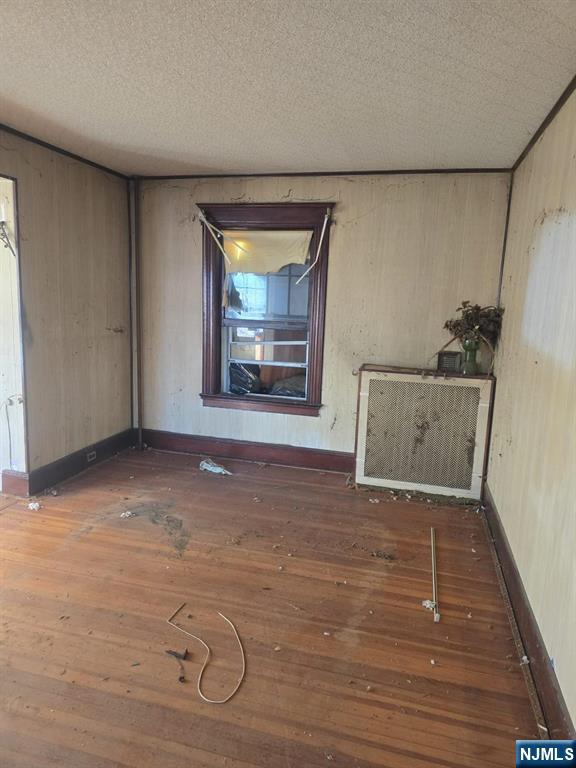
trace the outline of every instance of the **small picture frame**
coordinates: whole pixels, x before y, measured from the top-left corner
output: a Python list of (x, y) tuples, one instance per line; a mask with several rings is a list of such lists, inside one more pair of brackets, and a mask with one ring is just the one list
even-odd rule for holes
[(452, 351), (443, 351), (438, 353), (437, 371), (444, 373), (459, 373), (461, 365), (461, 353)]

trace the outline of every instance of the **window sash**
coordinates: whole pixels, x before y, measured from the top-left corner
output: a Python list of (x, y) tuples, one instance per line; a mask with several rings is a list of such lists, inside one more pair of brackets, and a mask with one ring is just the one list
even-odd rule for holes
[[(247, 365), (257, 365), (261, 367), (275, 367), (295, 369), (295, 374), (299, 371), (305, 371), (305, 398), (265, 393), (246, 393), (243, 397), (259, 397), (276, 398), (280, 397), (288, 401), (296, 400), (300, 402), (308, 396), (309, 340), (286, 340), (276, 341), (272, 340), (262, 341), (233, 341), (233, 328), (229, 327), (223, 330), (226, 337), (224, 345), (222, 380), (222, 387), (225, 394), (237, 397), (243, 396), (230, 394), (230, 364), (235, 363)], [(300, 362), (265, 359), (233, 358), (230, 351), (233, 346), (255, 347), (259, 346), (265, 348), (275, 347), (304, 346), (306, 350), (306, 362)]]
[[(318, 254), (317, 262), (309, 275), (309, 312), (308, 323), (277, 322), (261, 320), (250, 321), (241, 318), (223, 319), (221, 302), (222, 296), (223, 269), (221, 252), (205, 224), (203, 239), (204, 266), (203, 271), (203, 358), (202, 397), (205, 406), (233, 408), (317, 416), (321, 407), (322, 375), (329, 240), (330, 228), (326, 228), (325, 235), (321, 242), (321, 234), (327, 210), (332, 210), (334, 203), (199, 203), (207, 218), (222, 231), (228, 230), (275, 229), (314, 230), (309, 252)], [(235, 326), (308, 330), (309, 351), (306, 399), (259, 395), (248, 396), (226, 395), (222, 390), (222, 370), (226, 348), (222, 330), (227, 326)], [(270, 402), (266, 406), (256, 400)]]

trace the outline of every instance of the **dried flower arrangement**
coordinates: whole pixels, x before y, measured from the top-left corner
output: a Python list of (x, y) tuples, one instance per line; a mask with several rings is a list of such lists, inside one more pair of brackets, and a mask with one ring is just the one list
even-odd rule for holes
[(463, 301), (457, 312), (461, 312), (460, 316), (446, 321), (444, 327), (453, 334), (453, 339), (483, 341), (493, 350), (499, 340), (502, 322), (503, 308), (492, 306), (482, 307), (478, 304), (472, 304), (468, 301)]
[(482, 306), (478, 304), (472, 304), (468, 301), (463, 301), (457, 311), (460, 315), (445, 322), (444, 328), (452, 333), (452, 338), (443, 348), (448, 347), (456, 338), (460, 341), (465, 351), (475, 351), (468, 361), (472, 364), (467, 372), (473, 372), (475, 364), (475, 353), (481, 342), (485, 343), (490, 350), (493, 359), (496, 345), (500, 335), (504, 309), (496, 306)]

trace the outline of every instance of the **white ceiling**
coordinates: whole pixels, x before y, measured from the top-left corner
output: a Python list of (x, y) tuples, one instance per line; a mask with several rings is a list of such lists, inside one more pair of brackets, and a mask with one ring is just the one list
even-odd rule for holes
[(508, 167), (512, 164), (576, 72), (576, 0), (0, 0), (0, 121), (117, 170), (138, 174), (289, 172), (352, 170)]

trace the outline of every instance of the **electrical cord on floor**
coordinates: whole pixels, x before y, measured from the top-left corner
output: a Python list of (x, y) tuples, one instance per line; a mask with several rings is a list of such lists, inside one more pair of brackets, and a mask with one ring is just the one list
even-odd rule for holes
[(218, 700), (210, 699), (203, 694), (201, 684), (203, 675), (211, 656), (211, 652), (210, 648), (205, 641), (174, 623), (173, 620), (187, 604), (183, 603), (167, 620), (168, 624), (186, 635), (200, 642), (206, 650), (206, 656), (197, 680), (197, 691), (202, 700), (208, 703), (215, 704), (224, 704), (231, 700), (233, 696), (237, 693), (244, 679), (246, 670), (246, 661), (244, 649), (238, 632), (235, 626), (230, 619), (220, 612), (217, 612), (231, 627), (234, 633), (240, 649), (242, 658), (242, 670), (238, 681), (235, 687), (229, 695), (223, 699)]

